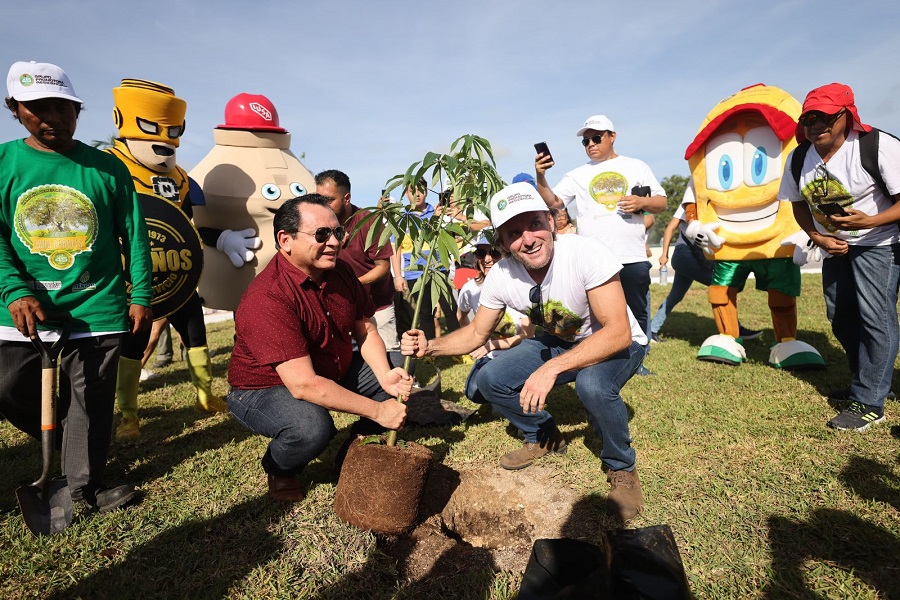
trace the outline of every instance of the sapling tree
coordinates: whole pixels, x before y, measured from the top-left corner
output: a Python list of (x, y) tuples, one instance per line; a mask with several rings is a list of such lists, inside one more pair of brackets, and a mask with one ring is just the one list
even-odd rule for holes
[[(441, 298), (449, 300), (452, 296), (452, 287), (447, 275), (449, 266), (460, 259), (460, 240), (467, 243), (476, 235), (460, 222), (446, 223), (441, 215), (435, 214), (427, 218), (414, 214), (399, 203), (383, 202), (357, 225), (357, 231), (374, 218), (383, 225), (370, 228), (365, 246), (369, 247), (375, 240), (380, 248), (392, 237), (397, 248), (408, 236), (412, 244), (410, 268), (423, 271), (410, 292), (416, 299), (412, 327), (417, 329), (421, 316), (420, 312), (426, 293), (431, 300), (431, 306), (437, 306)], [(389, 179), (385, 187), (385, 197), (397, 188), (401, 194), (424, 185), (443, 194), (449, 191), (467, 220), (471, 220), (477, 212), (487, 215), (489, 199), (506, 185), (498, 174), (490, 142), (486, 139), (472, 134), (462, 136), (453, 142), (447, 154), (428, 152), (423, 159), (412, 164), (405, 172)], [(387, 437), (387, 445), (396, 445), (396, 431), (390, 431)], [(412, 357), (406, 357), (404, 368), (408, 372), (412, 365)]]

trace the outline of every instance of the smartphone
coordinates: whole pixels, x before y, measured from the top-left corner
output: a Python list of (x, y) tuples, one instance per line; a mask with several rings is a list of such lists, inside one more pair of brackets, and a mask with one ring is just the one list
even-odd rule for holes
[[(631, 195), (642, 197), (647, 197), (651, 196), (651, 190), (650, 186), (634, 186), (631, 191)], [(642, 209), (638, 209), (631, 214), (643, 214), (644, 211)]]
[(838, 203), (834, 202), (824, 203), (825, 204), (818, 205), (819, 210), (827, 215), (850, 216)]
[(547, 157), (553, 160), (553, 159), (546, 142), (541, 142), (533, 144), (537, 154), (542, 154)]

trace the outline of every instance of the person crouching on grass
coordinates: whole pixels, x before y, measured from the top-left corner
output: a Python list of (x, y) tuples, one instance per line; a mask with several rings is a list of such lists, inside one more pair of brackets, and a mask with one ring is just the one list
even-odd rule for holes
[(594, 430), (603, 442), (601, 457), (611, 489), (606, 506), (609, 513), (625, 522), (636, 516), (644, 506), (628, 425), (628, 411), (619, 392), (642, 362), (647, 337), (627, 307), (618, 274), (622, 266), (603, 243), (583, 236), (562, 236), (556, 240), (553, 217), (533, 186), (526, 183), (515, 183), (495, 194), (490, 202), (490, 213), (500, 246), (509, 254), (490, 270), (481, 289), (480, 305), (472, 322), (459, 330), (429, 341), (421, 330), (406, 331), (401, 338), (401, 353), (416, 356), (455, 356), (471, 352), (486, 342), (508, 306), (524, 314), (545, 331), (543, 335), (527, 339), (488, 362), (477, 374), (477, 387), (483, 397), (525, 434), (524, 446), (501, 457), (501, 467), (512, 470), (525, 468), (548, 453), (565, 453), (567, 443), (545, 406), (548, 394), (554, 386), (572, 382)]

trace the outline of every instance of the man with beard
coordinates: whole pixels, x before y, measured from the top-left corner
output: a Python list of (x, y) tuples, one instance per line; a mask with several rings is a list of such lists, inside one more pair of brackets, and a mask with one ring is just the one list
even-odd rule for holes
[(501, 467), (512, 470), (525, 468), (548, 453), (565, 453), (567, 443), (544, 404), (552, 387), (574, 381), (576, 392), (588, 415), (588, 419), (603, 444), (601, 456), (611, 488), (607, 505), (609, 513), (625, 522), (638, 514), (644, 505), (628, 428), (628, 411), (619, 392), (641, 363), (647, 338), (627, 306), (618, 275), (622, 267), (605, 245), (583, 236), (562, 236), (555, 240), (554, 223), (547, 206), (533, 186), (523, 182), (507, 186), (490, 200), (490, 214), (500, 245), (510, 256), (498, 262), (490, 271), (481, 290), (480, 306), (472, 323), (457, 331), (429, 341), (421, 330), (406, 331), (401, 338), (401, 353), (418, 356), (453, 356), (470, 352), (487, 342), (508, 306), (528, 316), (532, 323), (543, 328), (544, 334), (524, 341), (489, 362), (476, 376), (479, 393), (526, 436), (524, 446), (501, 457)]

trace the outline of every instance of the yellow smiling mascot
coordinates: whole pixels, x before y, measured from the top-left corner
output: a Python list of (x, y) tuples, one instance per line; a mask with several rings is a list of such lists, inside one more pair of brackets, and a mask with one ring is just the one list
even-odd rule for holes
[(716, 263), (709, 298), (719, 334), (705, 340), (698, 354), (698, 359), (737, 365), (747, 358), (739, 334), (737, 298), (751, 272), (755, 276), (757, 289), (767, 291), (776, 342), (770, 352), (769, 361), (774, 367), (792, 369), (824, 367), (824, 361), (815, 348), (797, 339), (796, 299), (800, 293), (800, 268), (794, 263), (795, 245), (804, 246), (803, 234), (794, 220), (789, 203), (777, 201), (777, 194), (786, 157), (796, 145), (794, 134), (801, 107), (798, 101), (780, 88), (758, 84), (744, 89), (719, 103), (709, 112), (685, 155), (689, 163), (696, 203), (686, 206), (688, 238), (711, 254)]

